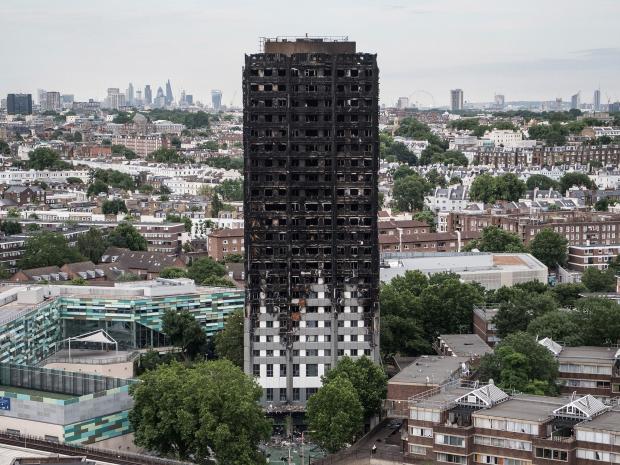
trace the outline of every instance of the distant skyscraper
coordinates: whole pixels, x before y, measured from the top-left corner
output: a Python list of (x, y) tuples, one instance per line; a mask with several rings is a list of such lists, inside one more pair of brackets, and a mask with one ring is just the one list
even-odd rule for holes
[(135, 103), (137, 104), (141, 104), (143, 103), (142, 98), (142, 91), (140, 90), (136, 90), (135, 94)]
[(121, 107), (125, 106), (126, 100), (126, 96), (120, 92), (119, 88), (108, 88), (107, 93), (106, 104), (107, 108), (118, 109)]
[(166, 106), (172, 104), (174, 100), (170, 81), (169, 79), (166, 84), (165, 104)]
[(61, 101), (61, 97), (59, 92), (46, 92), (45, 109), (46, 110), (54, 111), (58, 111), (62, 109)]
[(154, 101), (154, 106), (160, 108), (166, 106), (166, 98), (163, 91), (162, 87), (160, 86), (157, 91), (156, 97)]
[(554, 111), (562, 111), (563, 107), (563, 99), (560, 97), (559, 97), (555, 99)]
[(454, 89), (450, 91), (451, 95), (451, 107), (452, 111), (458, 111), (463, 110), (463, 101), (464, 103), (463, 93), (462, 89)]
[(126, 100), (128, 105), (133, 105), (134, 103), (134, 88), (132, 83), (130, 82), (127, 89), (126, 96)]
[(44, 107), (46, 103), (46, 90), (42, 89), (38, 89), (37, 92), (38, 103), (40, 107)]
[(144, 104), (147, 105), (151, 105), (152, 103), (152, 92), (151, 87), (150, 85), (146, 85), (144, 91)]
[(399, 96), (397, 105), (398, 109), (404, 109), (409, 107), (409, 98), (407, 97), (400, 97)]
[(8, 94), (6, 103), (7, 113), (13, 115), (17, 114), (22, 115), (32, 114), (32, 94)]
[(581, 104), (580, 97), (580, 91), (572, 96), (571, 97), (571, 109), (580, 109)]
[(222, 92), (223, 91), (215, 89), (211, 91), (212, 103), (213, 109), (216, 111), (220, 111), (221, 108)]
[(185, 106), (186, 104), (186, 97), (185, 90), (182, 90), (181, 95), (179, 101), (179, 105), (181, 106)]
[(600, 99), (601, 95), (600, 89), (598, 89), (594, 91), (593, 106), (595, 111), (600, 111), (600, 107), (601, 107), (600, 103)]
[(185, 98), (186, 104), (190, 106), (193, 105), (193, 95), (191, 94), (186, 94)]
[(61, 102), (63, 109), (68, 109), (72, 108), (74, 100), (74, 95), (72, 94), (62, 94), (61, 97)]
[(501, 108), (503, 108), (505, 104), (505, 96), (502, 94), (496, 94), (494, 98), (494, 102), (496, 107)]

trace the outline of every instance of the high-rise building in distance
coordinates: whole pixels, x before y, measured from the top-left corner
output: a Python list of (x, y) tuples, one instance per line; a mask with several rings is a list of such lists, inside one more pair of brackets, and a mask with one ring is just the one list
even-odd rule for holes
[(38, 89), (37, 92), (37, 101), (40, 107), (42, 108), (45, 106), (46, 102), (46, 90), (42, 89)]
[(118, 109), (126, 105), (126, 98), (125, 94), (121, 93), (119, 88), (107, 88), (106, 108)]
[(454, 111), (458, 111), (463, 110), (464, 106), (464, 97), (462, 89), (454, 89), (450, 91), (451, 97), (451, 110)]
[(147, 105), (151, 105), (152, 103), (152, 92), (151, 87), (150, 85), (146, 85), (144, 91), (144, 104)]
[(166, 98), (163, 90), (161, 86), (159, 87), (158, 88), (157, 93), (153, 103), (155, 107), (160, 108), (162, 108), (166, 106)]
[(379, 268), (377, 216), (378, 204), (378, 71), (376, 54), (356, 53), (356, 43), (348, 40), (301, 38), (293, 40), (264, 39), (264, 53), (246, 55), (243, 73), (245, 184), (244, 198), (246, 303), (244, 368), (247, 373), (255, 376), (263, 389), (262, 402), (285, 410), (299, 408), (321, 385), (321, 378), (342, 356), (379, 358), (378, 309)]
[(409, 98), (407, 97), (400, 97), (398, 98), (397, 107), (399, 109), (404, 109), (409, 108)]
[(11, 115), (25, 115), (32, 114), (32, 94), (8, 94), (6, 102), (7, 113)]
[(580, 109), (581, 106), (580, 91), (579, 92), (571, 96), (571, 109)]
[(502, 94), (495, 94), (494, 99), (494, 103), (497, 108), (503, 108), (505, 105), (505, 96)]
[(133, 105), (134, 103), (134, 87), (132, 83), (130, 82), (128, 85), (127, 91), (126, 94), (126, 100), (128, 105)]
[(598, 89), (594, 91), (593, 105), (593, 109), (596, 111), (600, 111), (601, 107), (600, 101), (601, 95), (600, 89)]
[(168, 80), (166, 84), (165, 104), (167, 106), (171, 105), (174, 101), (170, 80)]
[(211, 91), (212, 106), (215, 111), (220, 111), (221, 108), (222, 92), (223, 91), (215, 89)]
[(58, 111), (62, 109), (61, 100), (61, 96), (59, 92), (45, 92), (45, 105), (44, 110), (53, 111)]

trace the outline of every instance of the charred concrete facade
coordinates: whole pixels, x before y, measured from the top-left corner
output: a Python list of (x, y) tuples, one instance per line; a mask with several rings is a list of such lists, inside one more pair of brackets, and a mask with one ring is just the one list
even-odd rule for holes
[(264, 389), (263, 403), (286, 410), (302, 409), (305, 402), (321, 385), (321, 376), (343, 356), (379, 358), (378, 321), (379, 256), (377, 215), (378, 201), (378, 69), (375, 54), (356, 53), (354, 41), (305, 38), (291, 41), (276, 39), (264, 41), (264, 53), (246, 55), (243, 73), (245, 174), (246, 317), (245, 322), (245, 370), (256, 377)]

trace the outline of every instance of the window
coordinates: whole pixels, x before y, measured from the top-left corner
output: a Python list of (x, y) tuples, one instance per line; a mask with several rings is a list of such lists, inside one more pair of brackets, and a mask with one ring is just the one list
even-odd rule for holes
[(413, 444), (409, 444), (409, 453), (411, 454), (422, 455), (426, 455), (426, 449), (425, 447)]
[(293, 364), (293, 377), (299, 377), (300, 375), (300, 369), (299, 364)]
[(532, 444), (526, 441), (514, 440), (504, 438), (496, 437), (483, 436), (476, 435), (474, 438), (474, 443), (476, 444), (502, 448), (506, 448), (527, 451), (532, 451)]
[(273, 377), (273, 364), (267, 364), (266, 367), (266, 376), (269, 377)]
[(282, 401), (286, 401), (287, 399), (286, 388), (280, 388), (279, 391), (280, 391), (279, 396), (279, 400)]
[(253, 364), (253, 376), (259, 377), (260, 375), (260, 365), (258, 364)]
[(316, 393), (318, 389), (316, 388), (306, 388), (306, 400), (307, 400), (313, 395)]
[(299, 401), (300, 399), (300, 388), (293, 388), (293, 401)]
[(466, 458), (465, 456), (461, 456), (452, 454), (442, 453), (437, 453), (437, 462), (453, 463), (465, 465), (467, 463)]
[(264, 391), (266, 391), (266, 400), (269, 401), (273, 401), (273, 388), (268, 388)]
[(410, 427), (409, 432), (410, 436), (429, 437), (433, 437), (433, 430), (430, 428)]
[(318, 365), (316, 364), (307, 364), (306, 367), (306, 376), (309, 377), (313, 377), (318, 376)]
[(568, 461), (567, 454), (567, 450), (561, 450), (537, 447), (535, 453), (536, 451), (536, 457), (551, 460)]
[(280, 364), (280, 376), (282, 377), (286, 376), (287, 372), (287, 365), (285, 364)]
[(442, 444), (454, 446), (459, 447), (465, 447), (465, 441), (464, 437), (441, 434), (437, 434), (435, 437), (435, 442), (438, 444)]

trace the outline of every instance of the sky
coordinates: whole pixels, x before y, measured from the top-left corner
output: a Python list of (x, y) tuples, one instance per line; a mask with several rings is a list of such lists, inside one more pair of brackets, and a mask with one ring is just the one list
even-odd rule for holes
[(260, 37), (291, 36), (346, 36), (357, 42), (358, 51), (378, 54), (381, 102), (391, 106), (402, 95), (421, 105), (448, 105), (450, 88), (463, 88), (466, 102), (491, 102), (495, 93), (504, 94), (507, 101), (568, 99), (580, 90), (582, 102), (591, 102), (594, 90), (600, 87), (603, 103), (620, 100), (620, 35), (617, 24), (620, 13), (620, 0), (392, 0), (261, 0), (88, 0), (0, 0), (0, 96), (13, 91), (35, 93), (38, 88), (75, 95), (76, 100), (103, 99), (109, 86), (125, 90), (131, 81), (138, 90), (150, 83), (154, 93), (170, 78), (176, 100), (182, 89), (204, 103), (210, 101), (210, 89), (222, 89), (223, 103), (241, 105), (241, 72), (245, 53), (258, 53)]

